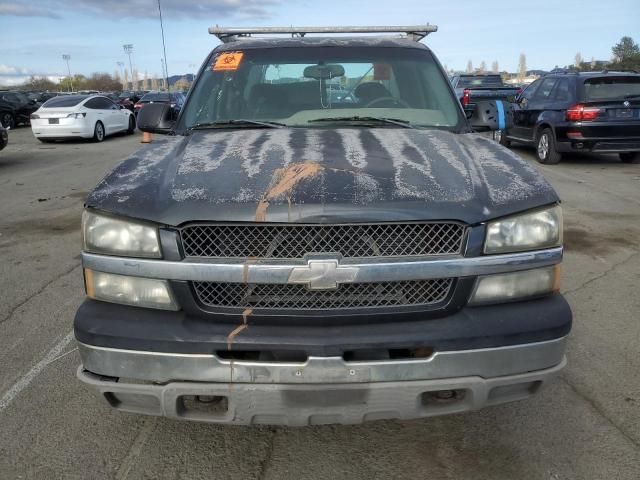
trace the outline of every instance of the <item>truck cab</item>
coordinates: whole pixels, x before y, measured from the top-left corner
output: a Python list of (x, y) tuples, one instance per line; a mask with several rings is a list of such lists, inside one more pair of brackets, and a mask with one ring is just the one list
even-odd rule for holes
[[(410, 27), (209, 29), (223, 41), (205, 60), (176, 121), (168, 104), (149, 104), (138, 114), (138, 128), (155, 135), (153, 142), (122, 162), (88, 196), (83, 217), (83, 266), (87, 298), (75, 314), (74, 329), (82, 362), (77, 375), (117, 410), (226, 424), (347, 424), (387, 418), (416, 418), (466, 411), (531, 396), (565, 366), (565, 342), (571, 326), (571, 311), (559, 291), (563, 216), (557, 194), (532, 165), (474, 130), (496, 130), (506, 121), (503, 102), (482, 102), (468, 121), (437, 58), (420, 39), (436, 29), (431, 25)], [(352, 33), (353, 37), (331, 36), (327, 33)], [(291, 33), (291, 38), (270, 36), (275, 33)]]

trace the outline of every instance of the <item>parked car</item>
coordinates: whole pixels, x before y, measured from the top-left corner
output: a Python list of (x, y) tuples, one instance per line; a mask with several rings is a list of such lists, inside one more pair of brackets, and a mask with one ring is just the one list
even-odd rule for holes
[(140, 110), (147, 104), (152, 103), (160, 103), (169, 104), (172, 112), (173, 118), (177, 118), (184, 104), (185, 96), (180, 92), (173, 92), (169, 93), (165, 92), (150, 92), (141, 97), (134, 105), (134, 111), (137, 115)]
[(461, 74), (452, 76), (451, 81), (457, 96), (464, 108), (473, 111), (475, 104), (479, 101), (497, 99), (513, 101), (521, 90), (519, 87), (511, 87), (504, 84), (502, 78), (499, 74)]
[(133, 112), (135, 111), (134, 107), (135, 103), (139, 101), (141, 97), (139, 96), (137, 92), (131, 91), (124, 91), (119, 94), (118, 99), (116, 103), (123, 106)]
[(0, 150), (4, 149), (7, 146), (8, 142), (8, 130), (4, 126), (0, 124)]
[(516, 101), (513, 126), (497, 135), (497, 139), (506, 147), (512, 142), (535, 146), (538, 162), (546, 164), (557, 164), (562, 159), (562, 154), (570, 152), (617, 153), (623, 163), (640, 159), (640, 74), (625, 72), (604, 72), (566, 73), (551, 73), (535, 81), (520, 94)]
[[(404, 27), (410, 37), (365, 36), (316, 38), (299, 28), (297, 38), (250, 38), (245, 29), (210, 29), (224, 41), (209, 54), (177, 121), (168, 103), (147, 103), (137, 116), (140, 130), (157, 134), (154, 141), (118, 165), (87, 197), (82, 227), (84, 280), (88, 297), (75, 313), (74, 330), (82, 363), (77, 375), (113, 407), (125, 411), (220, 423), (306, 425), (320, 423), (354, 423), (383, 418), (410, 418), (461, 412), (529, 397), (565, 366), (565, 341), (571, 325), (571, 310), (559, 291), (559, 266), (562, 256), (562, 218), (558, 195), (532, 165), (472, 128), (494, 130), (509, 117), (500, 113), (509, 106), (499, 100), (480, 102), (468, 121), (435, 55), (419, 39), (437, 27)], [(327, 104), (327, 79), (342, 78), (354, 87), (357, 103)], [(324, 29), (328, 33), (353, 33), (351, 28)]]
[(5, 101), (0, 99), (0, 124), (6, 128), (11, 128), (15, 126), (16, 110), (15, 106)]
[(17, 91), (0, 91), (0, 111), (3, 112), (1, 122), (5, 127), (13, 128), (20, 124), (28, 124), (30, 120), (30, 115), (40, 107), (40, 104), (33, 99), (30, 99), (25, 93)]
[(78, 138), (92, 138), (98, 142), (103, 141), (106, 136), (120, 132), (134, 133), (135, 127), (135, 119), (130, 111), (116, 104), (106, 96), (98, 95), (71, 95), (55, 97), (49, 100), (31, 116), (31, 125), (34, 136), (42, 142), (49, 142), (57, 139)]

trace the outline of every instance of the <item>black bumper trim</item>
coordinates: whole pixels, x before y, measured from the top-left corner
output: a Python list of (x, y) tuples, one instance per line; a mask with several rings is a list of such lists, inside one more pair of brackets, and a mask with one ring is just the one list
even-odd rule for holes
[[(505, 346), (544, 341), (566, 336), (571, 328), (571, 310), (561, 294), (541, 299), (480, 307), (466, 308), (445, 317), (425, 319), (418, 314), (410, 321), (334, 326), (305, 325), (304, 316), (290, 325), (253, 324), (248, 316), (248, 327), (233, 337), (232, 351), (276, 350), (305, 351), (308, 355), (325, 356), (341, 355), (346, 351), (369, 349), (391, 349), (429, 347), (439, 350), (462, 350)], [(237, 324), (217, 323), (213, 316), (203, 317), (190, 316), (182, 312), (159, 311), (113, 304), (87, 299), (78, 309), (74, 322), (74, 329), (77, 340), (88, 345), (131, 350), (184, 353), (213, 353), (227, 350), (229, 335), (243, 320), (239, 314)]]

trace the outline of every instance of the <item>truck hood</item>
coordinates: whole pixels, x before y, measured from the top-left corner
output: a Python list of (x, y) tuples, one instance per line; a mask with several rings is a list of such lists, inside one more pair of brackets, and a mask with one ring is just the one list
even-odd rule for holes
[(513, 153), (487, 138), (476, 134), (454, 134), (446, 131), (396, 128), (351, 128), (339, 129), (283, 128), (268, 129), (198, 130), (187, 136), (163, 137), (146, 146), (120, 164), (100, 182), (87, 198), (87, 206), (120, 215), (176, 226), (190, 221), (271, 222), (306, 222), (315, 223), (435, 220), (457, 220), (471, 224), (556, 202), (558, 196), (536, 169)]

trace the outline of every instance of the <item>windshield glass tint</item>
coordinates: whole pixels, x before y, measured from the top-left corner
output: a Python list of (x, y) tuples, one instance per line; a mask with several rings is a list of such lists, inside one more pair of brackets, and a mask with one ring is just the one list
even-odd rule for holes
[(587, 79), (584, 83), (584, 99), (588, 101), (601, 100), (608, 100), (623, 99), (630, 96), (640, 95), (640, 77), (610, 77), (606, 78)]
[(75, 106), (84, 100), (89, 97), (85, 95), (71, 95), (69, 96), (62, 96), (54, 97), (50, 99), (43, 104), (43, 107), (50, 108), (55, 108), (70, 107)]
[(319, 126), (314, 120), (341, 117), (383, 117), (403, 120), (417, 126), (450, 128), (460, 128), (464, 121), (446, 79), (429, 51), (411, 48), (348, 47), (296, 47), (247, 49), (243, 51), (239, 62), (223, 66), (222, 61), (229, 58), (229, 53), (223, 52), (213, 56), (209, 67), (200, 76), (184, 110), (179, 128), (188, 128), (197, 124), (243, 119), (248, 120), (276, 121), (291, 126)]
[(498, 76), (479, 76), (477, 77), (460, 77), (457, 87), (497, 87), (502, 86), (502, 79)]

